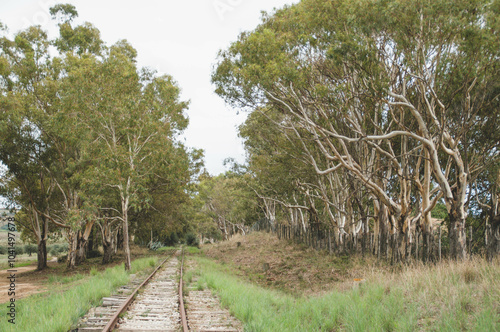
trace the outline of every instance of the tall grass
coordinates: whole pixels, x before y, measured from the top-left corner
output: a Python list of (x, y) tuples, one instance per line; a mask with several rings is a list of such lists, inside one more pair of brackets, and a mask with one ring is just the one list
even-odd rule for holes
[[(5, 331), (64, 332), (69, 330), (71, 326), (93, 306), (98, 305), (103, 297), (111, 295), (119, 286), (127, 284), (129, 281), (130, 274), (125, 271), (123, 264), (98, 273), (94, 272), (83, 280), (76, 282), (75, 285), (68, 290), (63, 291), (59, 290), (49, 291), (49, 294), (39, 294), (23, 299), (16, 301), (16, 325), (8, 323), (6, 314), (7, 304), (2, 305), (0, 309), (1, 320), (0, 321), (0, 331)], [(156, 264), (156, 258), (144, 258), (132, 261), (132, 271), (134, 273)]]
[(404, 272), (393, 274), (380, 274), (369, 276), (367, 282), (357, 285), (353, 282), (352, 289), (342, 292), (331, 292), (322, 296), (308, 298), (291, 296), (275, 290), (270, 290), (239, 280), (225, 267), (203, 258), (197, 257), (201, 275), (199, 281), (218, 293), (224, 306), (228, 307), (233, 315), (244, 322), (245, 331), (327, 331), (336, 330), (359, 331), (405, 331), (424, 330), (455, 331), (459, 330), (496, 331), (500, 329), (499, 292), (500, 269), (498, 265), (491, 266), (484, 262), (477, 261), (465, 263), (447, 263), (434, 267), (407, 268)]

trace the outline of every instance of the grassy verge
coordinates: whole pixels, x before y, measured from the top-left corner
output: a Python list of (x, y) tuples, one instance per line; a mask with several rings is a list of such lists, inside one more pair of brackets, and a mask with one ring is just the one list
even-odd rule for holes
[[(94, 269), (89, 275), (77, 275), (69, 279), (51, 280), (52, 288), (47, 294), (40, 294), (16, 301), (16, 316), (15, 325), (8, 322), (6, 303), (0, 309), (0, 331), (38, 331), (42, 332), (51, 331), (66, 331), (93, 306), (98, 305), (103, 297), (111, 295), (119, 286), (129, 283), (130, 274), (124, 271), (123, 264), (100, 272)], [(154, 267), (158, 260), (155, 256), (136, 260), (132, 262), (131, 274)], [(67, 287), (69, 282), (71, 287)]]
[(201, 275), (198, 281), (200, 287), (208, 287), (216, 291), (220, 297), (222, 304), (230, 309), (231, 313), (245, 324), (245, 331), (329, 331), (336, 330), (359, 331), (403, 331), (426, 330), (451, 331), (465, 330), (484, 331), (496, 331), (500, 329), (500, 267), (496, 264), (490, 265), (482, 261), (459, 263), (450, 262), (435, 266), (410, 268), (397, 274), (375, 274), (369, 277), (366, 282), (359, 284), (353, 283), (352, 288), (343, 292), (331, 292), (319, 297), (297, 297), (275, 290), (268, 289), (239, 279), (228, 268), (205, 258), (196, 257)]
[[(34, 259), (32, 259), (24, 261), (16, 261), (15, 266), (17, 268), (33, 265), (36, 265), (37, 261), (35, 257)], [(0, 270), (4, 270), (9, 269), (9, 263), (7, 262), (0, 262)]]

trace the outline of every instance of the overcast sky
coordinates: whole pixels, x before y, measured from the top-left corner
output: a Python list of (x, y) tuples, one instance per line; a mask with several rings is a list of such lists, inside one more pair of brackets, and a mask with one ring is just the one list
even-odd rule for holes
[(0, 21), (7, 25), (11, 34), (32, 25), (37, 24), (56, 34), (55, 22), (51, 21), (47, 10), (56, 3), (70, 3), (76, 6), (79, 16), (77, 23), (85, 21), (92, 22), (101, 32), (102, 38), (109, 46), (121, 39), (126, 39), (137, 49), (139, 66), (155, 69), (160, 73), (172, 75), (182, 89), (182, 99), (191, 101), (188, 112), (190, 124), (184, 136), (188, 146), (205, 149), (205, 166), (212, 175), (226, 171), (222, 163), (225, 158), (232, 157), (239, 162), (244, 162), (244, 151), (235, 127), (244, 121), (246, 114), (240, 113), (226, 105), (214, 92), (210, 80), (211, 72), (218, 50), (227, 48), (241, 32), (254, 29), (259, 23), (262, 11), (268, 11), (298, 2), (298, 0), (194, 0), (188, 1), (154, 0), (131, 1), (125, 0), (68, 0), (64, 1), (44, 0), (0, 0)]

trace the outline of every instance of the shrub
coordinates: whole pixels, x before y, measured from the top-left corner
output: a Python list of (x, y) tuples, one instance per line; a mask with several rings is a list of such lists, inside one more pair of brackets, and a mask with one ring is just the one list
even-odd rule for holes
[(62, 244), (59, 247), (59, 251), (60, 253), (65, 252), (67, 252), (69, 247), (70, 246), (66, 243)]
[(0, 255), (6, 255), (8, 251), (7, 249), (8, 248), (4, 246), (0, 246)]
[(197, 236), (193, 233), (192, 234), (191, 232), (186, 234), (186, 244), (189, 246), (193, 246), (198, 247), (199, 245), (199, 240)]
[(38, 249), (36, 244), (26, 244), (24, 247), (24, 252), (31, 255), (32, 253), (36, 253)]
[(175, 233), (171, 233), (168, 237), (165, 238), (165, 245), (168, 246), (176, 246), (178, 244), (179, 240), (178, 234), (174, 232)]
[(20, 255), (24, 254), (24, 250), (23, 246), (17, 246), (16, 245), (15, 250), (16, 255)]
[(64, 244), (59, 245), (59, 253), (66, 252), (68, 252), (69, 245), (66, 243), (62, 243)]
[(59, 254), (59, 248), (55, 247), (51, 247), (51, 249), (50, 250), (46, 250), (51, 254), (49, 255), (56, 256)]
[(67, 261), (67, 257), (69, 256), (66, 255), (62, 255), (64, 256), (60, 256), (57, 258), (57, 262), (59, 263), (63, 263)]

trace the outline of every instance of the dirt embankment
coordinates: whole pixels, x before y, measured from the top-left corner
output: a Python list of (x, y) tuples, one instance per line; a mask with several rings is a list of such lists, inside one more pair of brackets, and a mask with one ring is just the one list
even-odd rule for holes
[(362, 279), (370, 272), (377, 268), (374, 260), (366, 258), (330, 255), (326, 252), (319, 252), (301, 245), (297, 245), (283, 240), (279, 240), (272, 234), (258, 232), (245, 236), (235, 236), (231, 240), (217, 244), (204, 246), (204, 253), (209, 257), (221, 263), (233, 266), (240, 276), (244, 277), (258, 284), (274, 288), (297, 295), (308, 295), (319, 294), (336, 289), (341, 290), (352, 287), (355, 279)]

